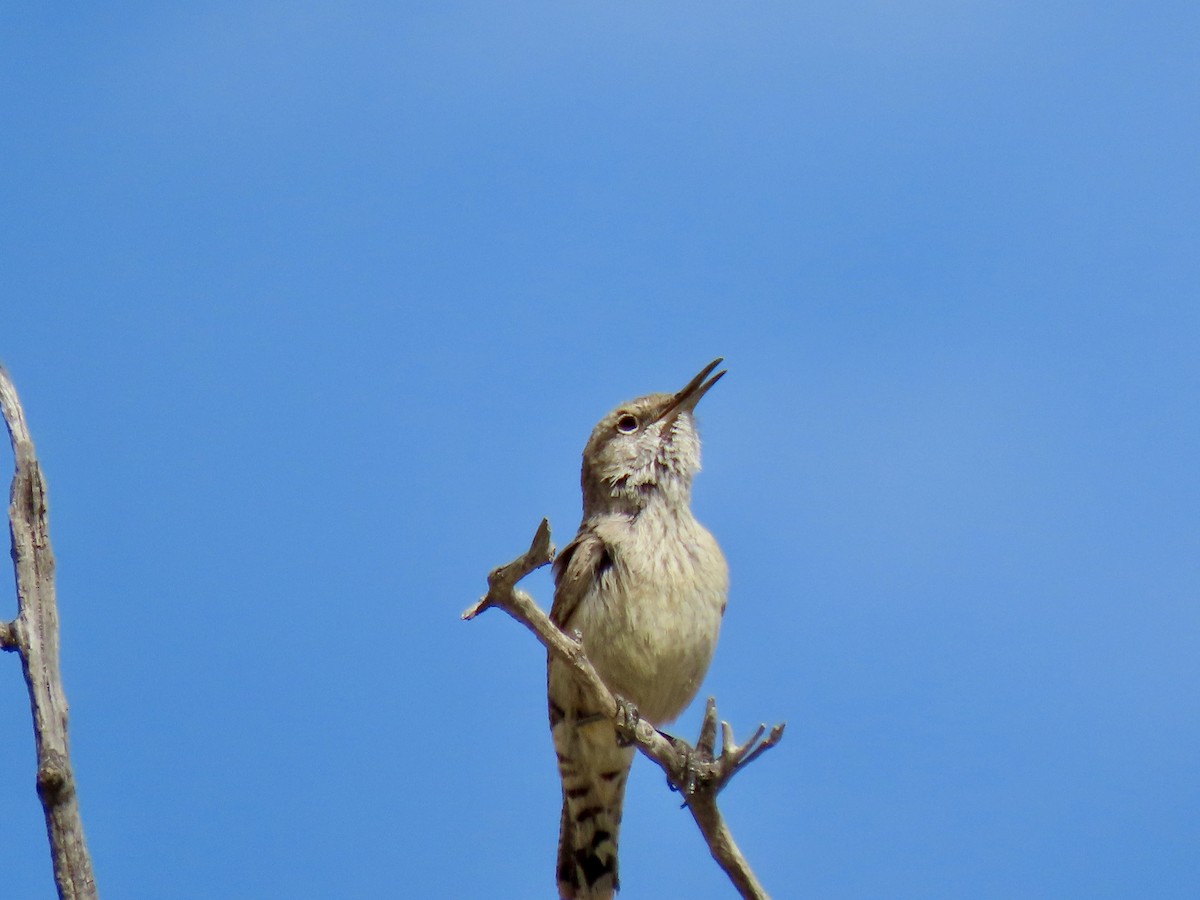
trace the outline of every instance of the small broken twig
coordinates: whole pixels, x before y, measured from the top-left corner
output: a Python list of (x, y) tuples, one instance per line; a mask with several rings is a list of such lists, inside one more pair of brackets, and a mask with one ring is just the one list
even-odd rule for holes
[(16, 651), (20, 658), (29, 693), (34, 726), (37, 768), (36, 782), (46, 821), (55, 879), (60, 900), (94, 900), (97, 894), (81, 821), (68, 749), (67, 704), (60, 675), (58, 645), (59, 634), (54, 583), (54, 559), (49, 541), (46, 489), (19, 399), (8, 373), (0, 366), (0, 407), (8, 428), (16, 465), (10, 495), (9, 516), (19, 615), (10, 623), (0, 623), (0, 648)]
[(488, 593), (461, 614), (468, 621), (492, 606), (500, 608), (527, 627), (548, 650), (572, 666), (580, 683), (591, 693), (602, 714), (613, 721), (620, 733), (663, 770), (671, 787), (680, 792), (716, 860), (744, 899), (763, 900), (768, 897), (734, 841), (717, 806), (716, 796), (737, 772), (780, 741), (785, 727), (777, 724), (764, 739), (765, 726), (760, 726), (748, 741), (737, 746), (730, 725), (722, 721), (722, 749), (716, 753), (717, 714), (714, 699), (709, 697), (699, 739), (694, 748), (681, 739), (668, 737), (643, 718), (631, 724), (625, 717), (626, 706), (607, 688), (584, 653), (582, 643), (561, 631), (526, 593), (515, 588), (518, 581), (555, 558), (548, 522), (543, 518), (527, 553), (488, 574)]

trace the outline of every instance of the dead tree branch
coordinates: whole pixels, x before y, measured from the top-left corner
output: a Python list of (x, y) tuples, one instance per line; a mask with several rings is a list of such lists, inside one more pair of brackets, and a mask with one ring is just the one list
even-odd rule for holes
[(15, 461), (15, 471), (10, 494), (9, 516), (19, 615), (10, 623), (0, 623), (0, 648), (18, 652), (29, 691), (34, 728), (37, 767), (36, 784), (45, 815), (59, 900), (86, 900), (97, 897), (92, 868), (83, 833), (68, 748), (67, 721), (68, 708), (59, 671), (59, 633), (54, 584), (54, 560), (48, 534), (46, 489), (19, 399), (8, 373), (0, 366), (0, 406), (8, 428)]
[(744, 899), (761, 900), (768, 897), (739, 850), (717, 807), (716, 796), (736, 772), (780, 741), (785, 726), (777, 724), (764, 738), (765, 726), (760, 726), (748, 741), (738, 746), (728, 723), (722, 722), (722, 745), (719, 754), (716, 750), (717, 717), (714, 699), (709, 698), (699, 739), (695, 748), (680, 739), (664, 735), (645, 720), (629, 722), (626, 713), (627, 707), (607, 688), (584, 653), (581, 642), (559, 630), (528, 594), (515, 587), (521, 579), (554, 559), (548, 522), (543, 518), (527, 553), (488, 574), (488, 594), (463, 612), (462, 619), (469, 620), (494, 605), (525, 625), (548, 650), (572, 665), (581, 684), (592, 693), (602, 713), (612, 719), (619, 731), (663, 770), (672, 788), (680, 792), (716, 860)]

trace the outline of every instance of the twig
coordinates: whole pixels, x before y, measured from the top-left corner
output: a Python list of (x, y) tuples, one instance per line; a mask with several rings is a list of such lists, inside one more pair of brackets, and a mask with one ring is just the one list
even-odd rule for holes
[(10, 495), (9, 517), (18, 606), (18, 617), (10, 623), (0, 623), (0, 647), (18, 653), (29, 692), (34, 727), (37, 765), (37, 789), (44, 810), (59, 900), (91, 900), (97, 896), (90, 858), (86, 847), (69, 757), (67, 729), (67, 706), (59, 668), (58, 637), (59, 633), (54, 584), (54, 561), (48, 534), (46, 489), (19, 399), (8, 373), (0, 366), (0, 405), (10, 438), (16, 464)]
[(462, 619), (469, 620), (491, 607), (498, 607), (526, 626), (545, 647), (573, 667), (580, 682), (593, 696), (602, 714), (613, 720), (620, 733), (663, 770), (671, 787), (681, 792), (717, 863), (721, 866), (744, 899), (763, 900), (768, 897), (736, 845), (717, 807), (716, 796), (736, 772), (781, 740), (784, 726), (776, 725), (764, 739), (765, 726), (760, 726), (747, 743), (735, 745), (729, 723), (722, 722), (722, 752), (715, 752), (717, 718), (714, 698), (709, 697), (699, 739), (694, 748), (681, 739), (666, 737), (643, 718), (632, 725), (626, 721), (622, 704), (607, 688), (584, 653), (581, 642), (559, 630), (528, 594), (514, 587), (522, 578), (554, 559), (548, 522), (543, 519), (527, 552), (511, 562), (492, 571), (488, 577), (489, 593), (462, 613)]

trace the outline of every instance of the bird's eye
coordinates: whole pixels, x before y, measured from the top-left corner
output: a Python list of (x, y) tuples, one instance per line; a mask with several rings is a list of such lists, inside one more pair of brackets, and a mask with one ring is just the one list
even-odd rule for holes
[(630, 434), (637, 430), (638, 426), (638, 421), (636, 417), (628, 413), (623, 415), (617, 420), (616, 427), (619, 432), (626, 434)]

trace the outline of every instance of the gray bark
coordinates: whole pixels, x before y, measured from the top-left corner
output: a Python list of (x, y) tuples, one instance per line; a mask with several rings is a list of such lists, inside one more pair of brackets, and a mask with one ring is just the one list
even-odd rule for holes
[(6, 371), (0, 366), (0, 404), (10, 437), (16, 465), (10, 493), (9, 518), (19, 614), (11, 623), (0, 623), (0, 648), (18, 653), (29, 692), (36, 749), (36, 787), (45, 815), (55, 879), (60, 900), (89, 900), (97, 897), (91, 862), (84, 837), (70, 760), (67, 727), (68, 709), (59, 668), (59, 633), (54, 581), (55, 564), (48, 533), (46, 488), (17, 393)]
[(612, 719), (624, 736), (664, 771), (671, 786), (681, 793), (714, 858), (743, 898), (750, 900), (768, 900), (768, 896), (735, 843), (716, 804), (717, 795), (739, 769), (779, 742), (785, 726), (777, 724), (764, 738), (765, 726), (760, 726), (747, 743), (736, 745), (729, 724), (722, 722), (722, 749), (716, 753), (716, 712), (714, 699), (709, 698), (699, 740), (694, 748), (680, 739), (667, 737), (645, 719), (630, 720), (629, 711), (605, 685), (582, 650), (582, 644), (556, 627), (529, 595), (514, 586), (524, 577), (554, 559), (548, 523), (543, 519), (527, 552), (513, 561), (492, 571), (488, 577), (489, 593), (462, 613), (463, 620), (468, 620), (495, 605), (526, 626), (549, 651), (571, 665), (581, 685), (593, 694), (597, 707)]

